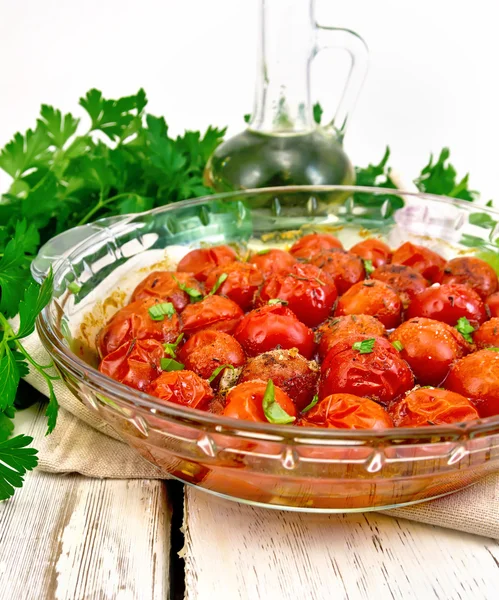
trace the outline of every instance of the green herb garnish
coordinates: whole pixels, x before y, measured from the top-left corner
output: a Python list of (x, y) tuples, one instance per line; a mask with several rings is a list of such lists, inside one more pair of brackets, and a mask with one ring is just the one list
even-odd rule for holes
[(204, 297), (202, 292), (195, 288), (190, 287), (185, 284), (181, 282), (174, 276), (172, 277), (177, 284), (180, 290), (184, 291), (190, 298), (191, 303), (200, 302)]
[(363, 260), (364, 266), (365, 271), (367, 275), (370, 275), (375, 269), (373, 265), (372, 260), (368, 259), (364, 259), (366, 260)]
[(178, 347), (184, 336), (184, 333), (181, 333), (177, 338), (175, 342), (173, 343), (164, 343), (163, 346), (165, 350), (165, 354), (166, 354), (173, 358), (176, 358), (176, 354)]
[(352, 349), (357, 351), (361, 354), (365, 354), (372, 353), (374, 348), (375, 342), (375, 338), (371, 338), (365, 340), (356, 342), (352, 345)]
[(396, 341), (392, 342), (392, 346), (399, 352), (403, 350), (404, 348), (403, 344), (398, 340), (394, 340)]
[(266, 303), (269, 305), (275, 305), (279, 304), (284, 305), (288, 305), (288, 301), (277, 298), (272, 298)]
[(185, 365), (177, 361), (173, 358), (162, 358), (160, 362), (161, 369), (164, 371), (178, 371), (183, 370)]
[(175, 313), (174, 305), (170, 302), (169, 302), (152, 305), (148, 310), (149, 315), (152, 320), (156, 321), (160, 321), (164, 320), (165, 316), (171, 319)]
[(77, 292), (81, 291), (81, 285), (80, 285), (73, 281), (74, 282), (69, 283), (67, 287), (68, 287), (68, 290), (74, 294), (79, 293)]
[(275, 400), (275, 388), (272, 380), (269, 379), (266, 388), (262, 401), (262, 405), (265, 417), (270, 423), (277, 424), (288, 424), (295, 421), (295, 417), (289, 415)]
[(218, 290), (222, 284), (226, 281), (228, 277), (228, 273), (222, 273), (218, 278), (216, 282), (211, 290), (208, 295), (214, 295)]
[(462, 317), (458, 319), (457, 326), (456, 324), (455, 328), (463, 337), (468, 343), (473, 343), (473, 339), (471, 334), (474, 334), (475, 329), (470, 323), (466, 317)]
[(313, 398), (311, 402), (302, 410), (302, 415), (310, 410), (318, 403), (319, 399), (318, 395), (316, 393)]
[(224, 370), (228, 368), (232, 370), (236, 369), (233, 365), (229, 364), (225, 364), (216, 368), (213, 372), (208, 380), (210, 383), (214, 381), (219, 374)]
[(264, 255), (268, 254), (271, 250), (272, 249), (269, 248), (261, 250), (256, 253), (258, 255)]

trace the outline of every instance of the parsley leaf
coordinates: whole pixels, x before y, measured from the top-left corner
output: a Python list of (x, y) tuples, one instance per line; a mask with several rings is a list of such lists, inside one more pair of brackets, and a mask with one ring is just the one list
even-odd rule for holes
[(467, 342), (473, 343), (473, 339), (471, 334), (474, 333), (475, 329), (470, 323), (466, 317), (459, 318), (455, 327), (458, 332), (462, 335)]
[(262, 401), (262, 405), (265, 417), (270, 423), (279, 424), (288, 424), (295, 421), (295, 417), (288, 414), (275, 399), (275, 389), (273, 381), (269, 378)]
[(53, 274), (51, 270), (41, 286), (32, 281), (26, 289), (22, 300), (19, 305), (19, 310), (20, 322), (19, 329), (16, 335), (17, 339), (25, 337), (34, 332), (36, 318), (43, 308), (47, 305), (51, 298), (53, 287)]
[(375, 338), (368, 339), (356, 342), (352, 345), (352, 349), (357, 351), (361, 354), (368, 354), (373, 352), (375, 343)]
[(3, 348), (4, 353), (0, 358), (0, 411), (4, 411), (8, 407), (13, 405), (15, 399), (17, 387), (18, 387), (21, 376), (16, 358), (9, 345), (5, 344), (4, 343)]
[(18, 488), (22, 487), (24, 474), (37, 466), (38, 462), (36, 455), (38, 451), (32, 448), (26, 448), (34, 439), (25, 435), (19, 435), (11, 439), (0, 442), (0, 500), (4, 500), (10, 497), (14, 494), (14, 488)]
[(55, 109), (51, 106), (46, 105), (42, 105), (40, 113), (41, 117), (38, 122), (39, 126), (44, 130), (48, 138), (55, 147), (62, 149), (66, 143), (75, 133), (80, 120), (75, 118), (69, 113), (63, 116), (60, 110)]

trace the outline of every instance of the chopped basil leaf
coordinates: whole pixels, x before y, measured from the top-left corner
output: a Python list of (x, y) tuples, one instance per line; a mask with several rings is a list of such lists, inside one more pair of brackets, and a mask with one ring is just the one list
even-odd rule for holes
[(264, 255), (268, 254), (271, 250), (269, 247), (268, 249), (264, 249), (260, 251), (259, 251), (255, 254), (260, 255)]
[(277, 298), (272, 298), (274, 299), (270, 299), (267, 304), (270, 305), (278, 305), (276, 304), (288, 305), (288, 301)]
[(319, 398), (317, 394), (315, 394), (311, 402), (302, 410), (302, 413), (305, 413), (312, 409), (318, 402), (319, 400)]
[(164, 371), (176, 371), (183, 370), (185, 365), (181, 363), (172, 358), (162, 358), (160, 362), (161, 369)]
[(485, 349), (490, 350), (495, 352), (499, 352), (499, 347), (489, 347)]
[(289, 415), (275, 400), (275, 388), (272, 380), (269, 379), (262, 401), (262, 405), (265, 417), (270, 423), (277, 424), (288, 424), (295, 421), (295, 417)]
[(465, 317), (459, 318), (456, 326), (455, 327), (458, 332), (462, 335), (467, 342), (473, 343), (473, 339), (471, 335), (476, 329), (470, 324), (469, 320)]
[(177, 357), (176, 356), (176, 352), (179, 344), (182, 340), (184, 336), (183, 332), (177, 338), (175, 342), (173, 343), (165, 343), (163, 344), (165, 351), (165, 353), (173, 358)]
[(157, 321), (163, 321), (166, 315), (170, 320), (175, 313), (174, 305), (170, 302), (155, 304), (148, 309), (149, 314), (151, 319)]
[(192, 303), (194, 303), (202, 300), (204, 297), (203, 293), (197, 289), (189, 287), (185, 284), (181, 282), (174, 276), (172, 276), (178, 286), (180, 290), (184, 291), (189, 296)]
[(228, 278), (228, 274), (226, 273), (222, 273), (217, 280), (211, 291), (210, 291), (209, 295), (212, 295), (216, 293), (220, 287), (226, 280)]
[(233, 365), (229, 364), (223, 364), (215, 369), (208, 380), (210, 383), (214, 381), (219, 374), (224, 370), (228, 368), (232, 370), (236, 369)]
[(352, 345), (352, 349), (355, 350), (359, 351), (360, 354), (367, 354), (373, 352), (375, 341), (374, 337), (366, 340), (356, 342)]
[(396, 341), (392, 342), (392, 346), (399, 352), (403, 350), (404, 348), (403, 344), (398, 340), (394, 340)]
[(68, 290), (74, 294), (78, 293), (81, 289), (81, 285), (80, 285), (73, 281), (74, 282), (69, 283), (68, 288)]
[(375, 270), (373, 265), (372, 260), (368, 259), (364, 259), (366, 260), (363, 260), (364, 266), (365, 271), (367, 275), (369, 275)]

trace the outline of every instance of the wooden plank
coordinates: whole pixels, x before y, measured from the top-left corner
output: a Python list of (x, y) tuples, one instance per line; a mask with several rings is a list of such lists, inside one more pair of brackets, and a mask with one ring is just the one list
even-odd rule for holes
[[(169, 585), (170, 522), (171, 514), (164, 482), (148, 480), (105, 480), (89, 479), (76, 475), (59, 476), (36, 471), (27, 475), (24, 487), (10, 500), (0, 505), (0, 600), (102, 600), (162, 600), (168, 596)], [(23, 418), (21, 424), (16, 423), (16, 432), (39, 435), (46, 426), (43, 410), (34, 408), (31, 412), (36, 418)]]
[(493, 540), (374, 513), (357, 514), (315, 515), (261, 509), (229, 502), (191, 488), (186, 491), (185, 532), (186, 600), (292, 600), (306, 598), (310, 600), (371, 600), (380, 598), (402, 600), (491, 600), (498, 597), (499, 581), (499, 544)]

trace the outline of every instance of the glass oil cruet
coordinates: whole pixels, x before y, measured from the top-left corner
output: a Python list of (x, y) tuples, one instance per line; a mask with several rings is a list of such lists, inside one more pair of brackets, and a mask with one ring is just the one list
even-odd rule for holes
[[(261, 36), (258, 55), (258, 73), (254, 109), (247, 129), (219, 146), (209, 160), (205, 173), (206, 182), (218, 192), (283, 185), (300, 185), (353, 184), (355, 180), (354, 169), (342, 146), (343, 139), (351, 110), (361, 89), (367, 71), (368, 57), (367, 48), (362, 38), (350, 30), (319, 25), (315, 18), (315, 0), (261, 0)], [(325, 126), (319, 126), (314, 122), (310, 93), (310, 72), (313, 59), (322, 49), (343, 48), (349, 53), (351, 60), (350, 72), (333, 121)]]

